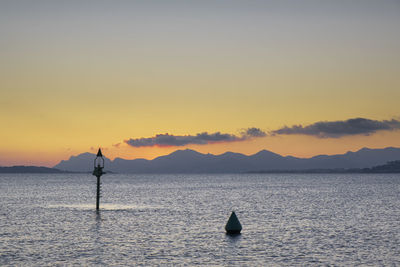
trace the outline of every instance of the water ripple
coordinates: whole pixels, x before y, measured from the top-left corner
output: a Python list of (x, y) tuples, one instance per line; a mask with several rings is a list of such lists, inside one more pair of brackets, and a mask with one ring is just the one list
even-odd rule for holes
[[(395, 266), (400, 264), (400, 197), (400, 179), (394, 175), (288, 175), (284, 174), (242, 175), (106, 175), (103, 180), (103, 195), (100, 212), (94, 211), (95, 181), (90, 175), (83, 174), (71, 175), (9, 175), (1, 174), (0, 181), (0, 266), (94, 265), (143, 266), (162, 265), (263, 266), (268, 265), (279, 266), (330, 265), (347, 266), (362, 265), (369, 266), (390, 265)], [(243, 234), (236, 236), (225, 235), (224, 226), (231, 210), (235, 210), (243, 226)]]

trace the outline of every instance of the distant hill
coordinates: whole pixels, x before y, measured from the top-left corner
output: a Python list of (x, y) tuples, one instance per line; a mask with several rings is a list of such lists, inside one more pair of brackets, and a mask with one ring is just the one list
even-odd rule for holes
[[(302, 171), (313, 170), (348, 169), (363, 169), (385, 164), (390, 161), (400, 160), (400, 148), (389, 147), (382, 149), (374, 149), (364, 148), (359, 151), (336, 155), (321, 155), (309, 158), (300, 158), (289, 156), (285, 157), (267, 150), (263, 150), (253, 155), (248, 156), (238, 153), (227, 152), (221, 155), (203, 154), (190, 149), (182, 150), (178, 150), (168, 155), (159, 157), (152, 160), (140, 159), (129, 160), (118, 158), (112, 160), (105, 158), (105, 170), (120, 173), (227, 173), (260, 172), (288, 171), (295, 170)], [(90, 172), (93, 168), (93, 162), (96, 155), (89, 153), (84, 153), (77, 156), (73, 156), (68, 160), (64, 160), (53, 167), (62, 170), (80, 172)]]
[[(94, 159), (96, 158), (96, 154), (86, 153), (81, 154), (77, 156), (72, 156), (67, 160), (62, 160), (60, 163), (53, 167), (54, 168), (61, 170), (77, 172), (92, 172), (94, 167)], [(108, 168), (109, 167), (111, 166), (111, 162), (109, 159), (105, 158), (105, 164)]]
[(59, 170), (59, 169), (43, 167), (29, 166), (13, 166), (11, 167), (0, 167), (0, 173), (65, 173), (66, 171)]

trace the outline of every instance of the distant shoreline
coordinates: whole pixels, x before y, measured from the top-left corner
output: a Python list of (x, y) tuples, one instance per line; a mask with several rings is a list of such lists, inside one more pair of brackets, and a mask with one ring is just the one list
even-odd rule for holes
[(74, 172), (60, 170), (58, 169), (45, 167), (39, 166), (13, 166), (9, 167), (0, 167), (0, 173), (53, 173), (51, 174), (58, 173), (72, 173)]
[[(376, 166), (369, 168), (344, 168), (328, 169), (330, 168), (322, 169), (310, 169), (276, 170), (260, 170), (228, 172), (209, 172), (205, 171), (197, 173), (251, 173), (257, 174), (266, 173), (307, 173), (311, 174), (316, 173), (378, 173), (400, 173), (400, 159), (395, 161), (390, 161), (385, 164)], [(55, 168), (32, 166), (13, 166), (11, 167), (0, 167), (0, 173), (91, 173), (91, 171), (68, 171), (62, 170)], [(195, 173), (197, 172), (162, 172), (158, 171), (153, 174), (168, 174)], [(151, 173), (153, 172), (125, 172), (128, 173), (133, 173), (138, 174)], [(126, 173), (124, 172), (120, 172), (106, 171), (109, 173)]]
[(365, 174), (372, 173), (400, 173), (400, 161), (391, 161), (383, 165), (380, 165), (369, 168), (365, 168), (339, 169), (317, 169), (295, 170), (274, 170), (268, 171), (270, 170), (262, 171), (264, 170), (258, 171), (252, 171), (247, 173), (367, 173)]
[(250, 171), (245, 173), (252, 174), (286, 174), (284, 173), (291, 174), (352, 174), (350, 173), (359, 174), (375, 174), (396, 173), (400, 173), (400, 170), (392, 171), (374, 171), (361, 169), (357, 170), (343, 170), (327, 169), (324, 169), (320, 170), (289, 170), (261, 171)]
[[(170, 172), (162, 173), (124, 173), (106, 172), (112, 174), (200, 174), (204, 173), (211, 174), (352, 174), (350, 173), (359, 174), (375, 174), (396, 173), (400, 173), (400, 169), (376, 169), (377, 167), (372, 168), (354, 169), (319, 169), (297, 170), (265, 170), (242, 172), (220, 173), (213, 172), (191, 173), (168, 173)], [(0, 167), (0, 174), (21, 174), (25, 173), (36, 174), (69, 174), (67, 173), (76, 174), (84, 174), (91, 173), (90, 171), (84, 172), (80, 172), (64, 171), (57, 169), (44, 167), (30, 166), (14, 166), (10, 167)]]

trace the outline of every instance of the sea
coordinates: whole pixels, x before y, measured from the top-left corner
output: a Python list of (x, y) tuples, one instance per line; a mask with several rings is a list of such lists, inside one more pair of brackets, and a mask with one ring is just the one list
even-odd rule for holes
[[(100, 210), (96, 213), (96, 177), (89, 174), (0, 174), (0, 266), (223, 266), (400, 266), (400, 174), (170, 174), (166, 175), (116, 174), (106, 174), (101, 177), (102, 184)], [(233, 210), (244, 227), (240, 235), (231, 236), (226, 234), (224, 227)]]

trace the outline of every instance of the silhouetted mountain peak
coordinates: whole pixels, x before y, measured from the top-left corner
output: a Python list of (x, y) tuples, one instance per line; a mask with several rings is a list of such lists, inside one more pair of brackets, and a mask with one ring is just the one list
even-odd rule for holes
[(190, 149), (186, 149), (184, 150), (177, 150), (167, 155), (158, 157), (153, 160), (166, 160), (164, 159), (173, 160), (186, 160), (195, 158), (199, 158), (205, 155)]
[(176, 156), (185, 155), (183, 156), (190, 155), (204, 155), (194, 150), (189, 149), (185, 149), (183, 150), (177, 150), (169, 154), (169, 156)]
[(282, 158), (282, 156), (273, 152), (266, 150), (262, 150), (258, 152), (257, 153), (250, 156), (252, 158), (262, 159), (273, 158)]

